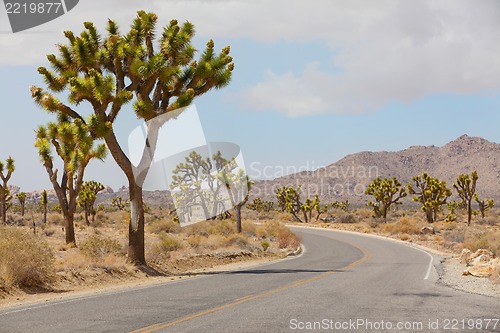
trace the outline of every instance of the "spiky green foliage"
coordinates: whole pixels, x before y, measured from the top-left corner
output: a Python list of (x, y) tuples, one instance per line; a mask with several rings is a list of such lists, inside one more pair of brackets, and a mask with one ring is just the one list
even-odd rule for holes
[(478, 193), (474, 194), (474, 200), (477, 202), (479, 206), (479, 210), (481, 213), (482, 218), (484, 219), (487, 211), (488, 210), (493, 207), (494, 207), (494, 200), (492, 199), (484, 199), (480, 200), (477, 194)]
[(17, 198), (21, 207), (21, 215), (24, 216), (25, 211), (25, 207), (26, 199), (27, 195), (26, 192), (21, 192), (17, 194), (16, 193), (16, 198)]
[(365, 195), (370, 195), (374, 197), (374, 201), (370, 201), (368, 205), (373, 208), (374, 216), (378, 218), (382, 217), (386, 219), (388, 211), (392, 205), (402, 204), (400, 200), (408, 195), (407, 194), (405, 187), (402, 187), (400, 182), (395, 177), (392, 179), (376, 177), (368, 186), (365, 191)]
[(350, 204), (349, 200), (344, 200), (346, 201), (335, 201), (330, 204), (331, 207), (334, 208), (342, 210), (346, 212), (350, 211), (349, 210)]
[(278, 206), (282, 211), (289, 213), (299, 222), (303, 222), (298, 215), (299, 213), (304, 211), (302, 202), (300, 197), (301, 189), (300, 184), (296, 189), (292, 187), (286, 186), (277, 189), (275, 193), (277, 198)]
[(8, 183), (15, 169), (14, 159), (9, 156), (5, 162), (0, 161), (0, 179), (3, 181), (0, 185), (0, 212), (3, 224), (6, 224), (7, 210), (8, 209), (7, 204), (8, 199), (10, 192), (8, 187)]
[(89, 216), (92, 215), (92, 221), (93, 223), (96, 215), (91, 213), (94, 211), (94, 205), (97, 198), (97, 194), (101, 191), (105, 189), (104, 185), (98, 182), (94, 181), (88, 181), (83, 183), (78, 196), (78, 205), (84, 209), (85, 215), (85, 220), (87, 225), (90, 225)]
[(262, 199), (258, 197), (253, 199), (253, 201), (246, 206), (248, 209), (256, 211), (260, 213), (261, 212), (269, 212), (273, 210), (274, 210), (274, 203), (275, 202), (262, 200)]
[(427, 222), (431, 223), (436, 221), (438, 211), (441, 210), (442, 206), (446, 204), (447, 200), (451, 195), (451, 191), (447, 186), (445, 182), (430, 176), (424, 171), (421, 175), (415, 176), (412, 180), (415, 184), (409, 183), (408, 186), (408, 190), (410, 194), (415, 196), (411, 199), (415, 202), (418, 202), (422, 204), (422, 209), (426, 215)]
[[(128, 178), (132, 206), (129, 233), (129, 260), (139, 264), (145, 264), (144, 247), (144, 214), (142, 196), (142, 186), (153, 155), (156, 148), (156, 142), (149, 142), (139, 166), (133, 166), (117, 140), (112, 126), (125, 104), (132, 103), (132, 108), (139, 119), (149, 120), (190, 104), (194, 98), (216, 88), (222, 88), (229, 83), (234, 66), (229, 47), (225, 47), (219, 52), (215, 51), (214, 41), (210, 40), (197, 60), (194, 59), (196, 51), (191, 41), (195, 33), (194, 25), (189, 22), (179, 24), (177, 20), (173, 20), (157, 33), (157, 14), (139, 11), (127, 33), (121, 33), (116, 21), (109, 20), (106, 33), (102, 35), (91, 22), (84, 22), (84, 30), (79, 36), (70, 31), (64, 32), (68, 42), (58, 45), (59, 54), (46, 56), (52, 68), (40, 67), (38, 71), (45, 81), (48, 91), (37, 87), (31, 87), (32, 96), (37, 103), (47, 111), (65, 114), (74, 119), (85, 119), (74, 107), (82, 103), (87, 103), (92, 107), (93, 113), (87, 123), (95, 138), (103, 137), (113, 157)], [(68, 103), (61, 102), (54, 93), (68, 93)], [(144, 171), (141, 178), (135, 179), (134, 169)], [(151, 131), (159, 130), (148, 126), (148, 137), (156, 137)]]
[(124, 210), (127, 205), (129, 205), (129, 201), (126, 199), (124, 199), (120, 196), (112, 199), (112, 206), (117, 208), (119, 210)]
[[(104, 160), (107, 150), (104, 144), (94, 144), (94, 137), (88, 125), (81, 118), (73, 119), (63, 114), (59, 114), (59, 118), (57, 123), (51, 122), (46, 126), (40, 126), (37, 131), (35, 146), (38, 150), (39, 155), (55, 191), (66, 223), (65, 231), (66, 235), (66, 243), (76, 245), (73, 222), (77, 204), (77, 198), (82, 186), (86, 167), (92, 159)], [(54, 158), (53, 151), (55, 151), (57, 157), (61, 159), (63, 164), (63, 169), (59, 177), (59, 170), (54, 168)]]
[(467, 205), (467, 214), (468, 218), (467, 220), (467, 224), (470, 225), (472, 218), (473, 212), (472, 205), (472, 201), (476, 192), (476, 184), (479, 177), (476, 171), (472, 171), (471, 175), (467, 174), (462, 174), (457, 177), (457, 181), (453, 186), (456, 190), (458, 195)]

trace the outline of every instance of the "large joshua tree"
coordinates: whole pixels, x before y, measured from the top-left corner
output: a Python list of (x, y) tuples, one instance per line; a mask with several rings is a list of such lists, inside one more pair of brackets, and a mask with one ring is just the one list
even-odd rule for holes
[[(14, 160), (11, 156), (4, 162), (0, 161), (0, 178), (2, 182), (0, 185), (0, 211), (3, 224), (6, 224), (7, 208), (7, 198), (10, 192), (8, 187), (8, 183), (15, 169)], [(5, 173), (4, 175), (4, 171), (6, 171)]]
[[(90, 161), (95, 158), (102, 160), (106, 154), (106, 147), (104, 144), (94, 145), (94, 139), (84, 121), (78, 118), (73, 119), (60, 112), (57, 123), (52, 122), (46, 126), (40, 126), (37, 131), (37, 136), (35, 145), (38, 149), (39, 155), (55, 191), (65, 220), (65, 236), (66, 244), (72, 244), (76, 246), (76, 242), (74, 228), (74, 217), (77, 206), (77, 198), (83, 183), (85, 169)], [(63, 162), (63, 169), (61, 173), (54, 166), (53, 149)]]
[[(127, 34), (122, 34), (115, 21), (109, 20), (106, 33), (103, 37), (89, 21), (84, 23), (85, 29), (78, 37), (71, 31), (64, 32), (68, 42), (59, 46), (59, 57), (51, 54), (47, 57), (54, 70), (50, 71), (44, 67), (39, 68), (39, 72), (45, 79), (49, 92), (39, 89), (32, 95), (47, 111), (63, 113), (72, 118), (84, 121), (84, 117), (72, 107), (85, 102), (89, 103), (93, 111), (87, 122), (93, 130), (104, 129), (103, 136), (111, 154), (128, 179), (130, 199), (129, 247), (128, 252), (129, 261), (139, 264), (145, 264), (144, 245), (144, 211), (142, 195), (142, 187), (155, 151), (158, 127), (147, 121), (190, 104), (196, 96), (202, 95), (213, 88), (221, 88), (229, 83), (234, 65), (229, 54), (230, 48), (225, 46), (219, 54), (214, 51), (214, 43), (211, 39), (198, 60), (194, 60), (195, 48), (190, 44), (195, 32), (193, 24), (186, 22), (180, 25), (176, 20), (172, 20), (162, 31), (157, 40), (156, 36), (157, 14), (139, 11)], [(123, 106), (133, 101), (133, 108), (138, 118), (147, 122), (148, 134), (142, 159), (137, 167), (133, 165), (117, 140), (113, 126)], [(59, 93), (65, 91), (69, 92), (68, 104), (58, 101), (52, 93)]]

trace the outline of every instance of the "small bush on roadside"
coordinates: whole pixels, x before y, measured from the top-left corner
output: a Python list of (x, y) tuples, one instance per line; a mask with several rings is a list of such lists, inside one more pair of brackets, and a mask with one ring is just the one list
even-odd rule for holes
[(158, 220), (155, 220), (147, 224), (146, 227), (148, 232), (157, 234), (162, 232), (169, 233), (179, 233), (182, 229), (179, 223), (173, 222), (172, 220), (168, 219), (162, 219)]
[(183, 247), (181, 242), (175, 238), (172, 237), (165, 234), (160, 234), (159, 237), (159, 241), (157, 244), (159, 250), (165, 252), (169, 252), (178, 250), (182, 248)]
[(405, 216), (400, 218), (394, 222), (386, 223), (379, 226), (385, 232), (393, 234), (418, 234), (419, 230), (417, 227), (415, 219)]
[(208, 230), (208, 233), (212, 235), (220, 235), (225, 236), (236, 233), (235, 223), (234, 221), (228, 220), (223, 220), (221, 221), (214, 221), (210, 222), (210, 226)]
[(270, 246), (269, 242), (267, 241), (262, 241), (261, 244), (263, 250), (265, 253)]
[(500, 231), (494, 232), (485, 232), (473, 235), (466, 234), (463, 244), (463, 247), (468, 249), (474, 252), (479, 249), (485, 249), (489, 250), (497, 256), (500, 256)]
[(249, 244), (247, 239), (244, 235), (238, 234), (234, 234), (226, 237), (225, 244), (227, 246), (236, 246), (240, 248), (246, 248), (248, 245)]
[(296, 235), (287, 228), (284, 227), (280, 232), (276, 238), (277, 242), (278, 242), (278, 246), (280, 249), (291, 248), (295, 249), (299, 247), (300, 246), (300, 242)]
[(200, 235), (192, 235), (187, 238), (188, 245), (189, 244), (192, 248), (196, 249), (200, 248), (204, 242), (204, 240), (207, 238)]
[(1, 227), (0, 232), (1, 236), (0, 241), (0, 278), (6, 284), (12, 286), (24, 286), (28, 287), (41, 286), (45, 285), (51, 281), (54, 273), (54, 255), (52, 251), (45, 240), (25, 231), (14, 228)]
[(94, 234), (86, 238), (80, 245), (80, 251), (86, 256), (95, 259), (101, 258), (107, 255), (112, 254), (117, 255), (121, 252), (122, 247), (119, 242), (113, 239)]
[(341, 215), (336, 218), (335, 222), (342, 223), (355, 223), (356, 221), (356, 220), (353, 214), (344, 214), (346, 215)]

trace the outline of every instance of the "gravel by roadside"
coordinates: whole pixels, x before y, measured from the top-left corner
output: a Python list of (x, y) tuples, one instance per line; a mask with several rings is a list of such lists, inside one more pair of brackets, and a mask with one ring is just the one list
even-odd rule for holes
[(440, 276), (439, 283), (440, 283), (455, 289), (467, 292), (500, 298), (500, 284), (494, 284), (489, 278), (481, 278), (470, 276), (465, 276), (461, 274), (466, 268), (465, 264), (460, 263), (458, 258), (451, 258), (451, 257), (444, 260), (444, 261), (438, 270)]

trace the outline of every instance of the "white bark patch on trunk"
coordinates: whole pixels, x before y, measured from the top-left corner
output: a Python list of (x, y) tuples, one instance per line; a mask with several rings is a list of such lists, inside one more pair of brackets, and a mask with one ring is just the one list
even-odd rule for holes
[(136, 199), (132, 200), (131, 200), (130, 204), (131, 214), (131, 220), (130, 224), (133, 231), (134, 229), (134, 231), (138, 230), (138, 218), (139, 220), (138, 213), (139, 209), (138, 208), (138, 200)]

